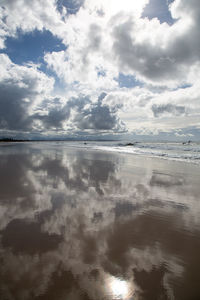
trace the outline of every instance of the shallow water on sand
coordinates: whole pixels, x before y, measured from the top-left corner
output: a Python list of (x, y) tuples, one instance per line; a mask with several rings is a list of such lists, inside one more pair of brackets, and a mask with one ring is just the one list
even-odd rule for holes
[(199, 275), (200, 263), (200, 167), (192, 164), (155, 159), (123, 154), (68, 148), (61, 143), (13, 143), (0, 145), (0, 300), (27, 300), (31, 299), (44, 300), (95, 300), (176, 299), (195, 300), (200, 299)]

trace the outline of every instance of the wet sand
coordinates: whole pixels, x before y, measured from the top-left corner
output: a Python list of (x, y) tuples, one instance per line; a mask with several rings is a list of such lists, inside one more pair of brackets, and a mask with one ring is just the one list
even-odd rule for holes
[(145, 299), (150, 300), (163, 299), (200, 300), (199, 272), (200, 263), (200, 166), (184, 163), (130, 155), (68, 148), (66, 143), (13, 143), (0, 145), (0, 300), (27, 300), (31, 299), (44, 300), (107, 300), (122, 299), (126, 300)]

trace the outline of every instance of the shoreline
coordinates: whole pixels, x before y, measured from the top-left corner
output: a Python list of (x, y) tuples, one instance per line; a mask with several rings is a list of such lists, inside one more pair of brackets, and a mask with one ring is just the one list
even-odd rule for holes
[[(70, 149), (87, 151), (92, 150), (90, 151), (109, 153), (127, 155), (146, 158), (157, 159), (167, 162), (173, 162), (184, 163), (187, 165), (191, 164), (200, 167), (200, 155), (199, 156), (200, 149), (197, 151), (198, 157), (192, 157), (188, 150), (184, 153), (184, 157), (178, 157), (179, 153), (178, 152), (171, 153), (175, 156), (169, 156), (172, 154), (166, 152), (166, 149), (157, 149), (152, 148), (146, 149), (140, 148), (134, 145), (120, 144), (122, 143), (116, 144), (119, 141), (86, 141), (56, 140), (58, 141), (52, 140), (45, 141), (41, 140), (16, 140), (14, 141), (0, 141), (0, 146), (14, 145), (18, 143), (21, 144), (29, 144), (29, 145), (33, 144), (37, 145), (38, 144), (44, 145), (49, 143), (52, 146), (64, 145)], [(164, 147), (168, 143), (163, 143)], [(147, 143), (143, 143), (144, 145), (149, 144)], [(159, 145), (161, 143), (156, 143)], [(153, 150), (155, 151), (153, 154)], [(149, 151), (144, 150), (150, 150)]]

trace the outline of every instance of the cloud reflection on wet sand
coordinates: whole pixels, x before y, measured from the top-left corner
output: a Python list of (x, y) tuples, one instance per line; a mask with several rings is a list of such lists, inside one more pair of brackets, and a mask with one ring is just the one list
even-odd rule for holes
[(0, 148), (0, 178), (1, 182), (0, 197), (0, 296), (1, 300), (58, 299), (82, 300), (121, 299), (127, 300), (138, 299), (200, 299), (200, 289), (198, 285), (198, 268), (200, 264), (199, 253), (200, 249), (199, 228), (200, 221), (199, 186), (199, 167), (185, 164), (125, 155), (69, 149), (62, 144), (33, 144), (29, 143)]

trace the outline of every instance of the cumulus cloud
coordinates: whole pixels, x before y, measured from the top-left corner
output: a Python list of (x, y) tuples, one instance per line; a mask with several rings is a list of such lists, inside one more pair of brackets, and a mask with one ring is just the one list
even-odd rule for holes
[(36, 104), (41, 101), (41, 97), (45, 97), (46, 90), (52, 90), (54, 81), (52, 78), (50, 78), (43, 73), (38, 71), (33, 67), (19, 66), (12, 63), (6, 55), (2, 54), (0, 56), (1, 69), (0, 82), (0, 125), (1, 129), (27, 131), (32, 130), (32, 116), (31, 112)]
[[(34, 114), (32, 117), (37, 120), (41, 121), (43, 126), (47, 129), (54, 128), (58, 130), (60, 129), (67, 130), (71, 128), (76, 131), (77, 130), (87, 130), (92, 132), (101, 131), (109, 131), (122, 132), (126, 130), (124, 125), (117, 115), (117, 109), (112, 109), (107, 105), (101, 102), (106, 94), (101, 94), (97, 100), (92, 101), (89, 96), (85, 96), (81, 95), (67, 99), (68, 100), (63, 99), (64, 105), (55, 103), (55, 105), (47, 110), (46, 107), (38, 113)], [(49, 99), (50, 103), (53, 103), (52, 99)]]
[(39, 0), (32, 2), (28, 2), (24, 0), (7, 0), (2, 0), (0, 10), (0, 22), (1, 30), (0, 32), (1, 44), (3, 47), (3, 43), (7, 36), (17, 36), (17, 31), (20, 30), (23, 32), (30, 32), (36, 29), (41, 30), (46, 29), (50, 31), (57, 36), (60, 36), (63, 32), (63, 22), (61, 18), (60, 14), (56, 9), (56, 1), (49, 0), (44, 2)]
[[(48, 1), (44, 3), (39, 0), (29, 3), (22, 1), (3, 0), (0, 7), (0, 47), (8, 36), (17, 36), (18, 31), (23, 34), (35, 30), (48, 30), (61, 39), (66, 46), (65, 50), (45, 53), (43, 58), (47, 68), (47, 72), (51, 71), (52, 76), (56, 75), (63, 85), (63, 90), (59, 95), (51, 92), (53, 88), (46, 88), (46, 92), (39, 92), (41, 85), (47, 87), (44, 81), (50, 78), (35, 67), (16, 66), (12, 69), (21, 70), (13, 73), (7, 82), (2, 83), (1, 92), (6, 94), (2, 101), (1, 128), (13, 130), (16, 123), (16, 130), (26, 129), (27, 131), (32, 129), (42, 132), (50, 130), (58, 131), (77, 130), (83, 131), (94, 130), (123, 131), (124, 123), (130, 132), (136, 131), (157, 132), (161, 130), (170, 131), (181, 129), (187, 121), (189, 126), (198, 128), (198, 120), (200, 109), (198, 102), (199, 94), (199, 83), (198, 76), (200, 68), (199, 18), (200, 11), (197, 1), (175, 0), (168, 7), (174, 21), (171, 25), (156, 18), (150, 19), (142, 17), (143, 10), (149, 1), (123, 1), (87, 0), (83, 1), (71, 0)], [(16, 82), (17, 72), (28, 72), (34, 74), (35, 78), (42, 78), (41, 83), (37, 80), (38, 93), (31, 82), (29, 88), (22, 88), (25, 78), (21, 75)], [(134, 85), (129, 88), (120, 88), (119, 73), (135, 79), (135, 84), (140, 83), (139, 87)], [(12, 120), (8, 116), (6, 112), (16, 105)], [(97, 99), (103, 90), (108, 94), (102, 102)], [(77, 100), (85, 97), (89, 98), (81, 107)], [(16, 84), (16, 100), (12, 102), (13, 96)], [(71, 104), (72, 98), (76, 99), (76, 104)], [(8, 92), (6, 85), (11, 87)], [(172, 119), (179, 115), (178, 120)], [(162, 123), (162, 118), (168, 119)], [(41, 96), (48, 91), (48, 95)]]
[(125, 130), (125, 126), (124, 125), (119, 119), (116, 114), (116, 109), (112, 110), (108, 105), (104, 104), (102, 104), (102, 101), (106, 95), (107, 94), (103, 94), (103, 96), (100, 96), (97, 103), (93, 104), (88, 109), (88, 107), (78, 113), (74, 119), (74, 121), (78, 128), (83, 130), (84, 129), (106, 130), (110, 130), (117, 131), (117, 132)]
[[(198, 15), (195, 3), (191, 2), (185, 5), (184, 1), (174, 1), (169, 8), (173, 16), (177, 21), (172, 25), (165, 23), (161, 24), (157, 18), (150, 20), (141, 18), (142, 10), (149, 1), (143, 1), (139, 4), (135, 1), (125, 3), (121, 0), (117, 5), (111, 1), (107, 1), (86, 1), (81, 10), (75, 15), (68, 19), (68, 48), (65, 53), (50, 53), (46, 55), (46, 62), (56, 71), (58, 75), (63, 76), (68, 83), (76, 80), (94, 82), (98, 79), (98, 68), (104, 69), (107, 79), (110, 80), (120, 72), (124, 72), (130, 74), (135, 75), (142, 80), (158, 85), (170, 85), (175, 86), (188, 80), (189, 69), (199, 61), (198, 28)], [(53, 64), (54, 56), (60, 57), (64, 64), (64, 66)], [(190, 14), (185, 14), (185, 6), (190, 11)], [(86, 73), (84, 78), (83, 69), (85, 69)]]
[(105, 130), (109, 130), (114, 129), (117, 121), (115, 115), (112, 116), (110, 112), (108, 107), (105, 106), (103, 107), (98, 104), (98, 105), (92, 108), (93, 109), (88, 109), (83, 112), (75, 117), (74, 121), (79, 129), (88, 129)]
[(53, 129), (57, 131), (62, 130), (69, 130), (72, 126), (74, 130), (82, 130), (86, 129), (91, 130), (109, 130), (119, 131), (124, 130), (125, 127), (117, 116), (117, 111), (102, 102), (106, 94), (101, 94), (98, 99), (93, 100), (88, 96), (78, 96), (69, 98), (59, 97), (52, 97), (50, 94), (53, 88), (54, 82), (53, 78), (49, 77), (42, 72), (37, 70), (35, 66), (19, 66), (11, 62), (9, 58), (4, 54), (0, 55), (2, 70), (0, 81), (0, 124), (1, 130), (27, 132), (31, 132), (35, 130), (42, 131)]
[(198, 4), (193, 1), (186, 5), (184, 1), (175, 1), (171, 4), (170, 8), (173, 17), (178, 20), (171, 26), (165, 23), (161, 24), (158, 20), (154, 19), (150, 21), (146, 19), (138, 21), (132, 19), (128, 19), (114, 28), (113, 33), (114, 41), (113, 48), (118, 60), (121, 70), (124, 70), (135, 73), (140, 77), (158, 84), (177, 83), (188, 79), (188, 68), (190, 69), (192, 65), (199, 62), (199, 47), (197, 35), (198, 35), (199, 20), (198, 16), (199, 12)]
[[(77, 80), (84, 81), (83, 70), (85, 68), (85, 76), (91, 81), (93, 76), (93, 83), (97, 78), (98, 68), (104, 68), (107, 76), (112, 73), (110, 78), (119, 71), (123, 71), (132, 74), (136, 74), (139, 78), (159, 84), (175, 84), (186, 81), (188, 78), (186, 70), (199, 61), (198, 26), (199, 17), (198, 19), (199, 10), (196, 2), (191, 0), (189, 4), (183, 0), (177, 0), (172, 3), (169, 8), (173, 18), (177, 20), (174, 24), (170, 26), (166, 23), (161, 23), (155, 18), (151, 20), (141, 18), (142, 11), (149, 1), (145, 0), (138, 3), (135, 1), (118, 1), (117, 5), (115, 1), (86, 1), (80, 4), (81, 8), (74, 14), (69, 16), (65, 19), (56, 9), (56, 5), (67, 6), (67, 2), (60, 4), (55, 1), (49, 1), (44, 4), (38, 0), (33, 3), (27, 3), (19, 1), (3, 1), (1, 9), (2, 20), (6, 20), (2, 24), (2, 30), (7, 31), (7, 35), (16, 34), (17, 29), (24, 31), (31, 31), (35, 29), (41, 30), (44, 28), (61, 37), (68, 47), (64, 55), (61, 51), (59, 67), (51, 64), (56, 54), (50, 53), (46, 56), (47, 63), (60, 75), (64, 76), (67, 82)], [(74, 1), (73, 5), (77, 5)]]
[[(67, 121), (69, 119), (70, 113), (70, 106), (69, 108), (67, 104), (63, 107), (59, 105), (58, 104), (58, 108), (55, 104), (54, 108), (50, 108), (48, 111), (45, 107), (45, 114), (37, 113), (33, 115), (33, 118), (37, 120), (40, 120), (46, 129), (55, 128), (59, 130), (60, 129), (62, 129), (63, 125), (63, 121)], [(55, 101), (51, 99), (51, 103)]]

